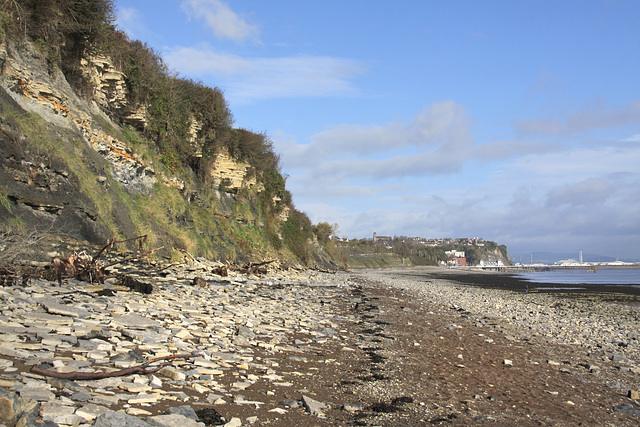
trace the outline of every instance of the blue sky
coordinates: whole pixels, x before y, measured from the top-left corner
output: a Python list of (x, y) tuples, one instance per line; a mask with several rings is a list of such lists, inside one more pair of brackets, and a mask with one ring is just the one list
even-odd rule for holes
[(116, 0), (118, 27), (154, 48), (176, 73), (223, 89), (237, 126), (269, 134), (279, 155), (296, 208), (307, 213), (313, 222), (339, 223), (339, 235), (352, 238), (370, 237), (375, 230), (380, 235), (436, 237), (481, 237), (507, 245), (510, 253), (582, 251), (617, 257), (640, 257), (640, 4), (635, 0), (502, 0), (470, 1), (385, 0), (295, 1), (273, 0)]

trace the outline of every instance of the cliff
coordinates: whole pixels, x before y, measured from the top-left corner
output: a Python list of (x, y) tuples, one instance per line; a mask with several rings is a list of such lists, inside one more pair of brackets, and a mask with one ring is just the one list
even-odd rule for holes
[[(100, 22), (102, 30), (98, 35), (70, 27), (64, 16), (33, 6), (11, 9), (13, 2), (6, 2), (0, 7), (3, 29), (0, 47), (0, 214), (4, 234), (35, 231), (52, 236), (50, 244), (41, 248), (45, 256), (105, 243), (109, 238), (122, 240), (145, 234), (148, 249), (163, 247), (161, 254), (167, 257), (198, 256), (232, 262), (277, 258), (307, 265), (335, 267), (335, 262), (316, 244), (308, 217), (295, 209), (279, 168), (278, 159), (266, 135), (235, 128), (222, 91), (171, 75), (150, 47), (128, 38), (110, 26), (108, 15), (92, 16), (92, 30)], [(59, 30), (56, 37), (40, 34), (37, 20), (48, 13), (55, 18), (51, 24)], [(73, 21), (83, 23), (81, 4)], [(111, 2), (94, 1), (110, 12)], [(65, 2), (51, 2), (50, 8)]]

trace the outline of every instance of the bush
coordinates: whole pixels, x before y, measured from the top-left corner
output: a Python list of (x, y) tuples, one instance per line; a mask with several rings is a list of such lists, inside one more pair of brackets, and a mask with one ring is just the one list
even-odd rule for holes
[(0, 270), (11, 271), (14, 265), (18, 261), (26, 258), (34, 251), (40, 249), (43, 242), (51, 238), (51, 227), (44, 229), (35, 229), (27, 230), (20, 224), (10, 222), (0, 229)]
[(282, 225), (282, 231), (284, 243), (287, 248), (304, 264), (307, 264), (309, 260), (309, 241), (312, 235), (311, 224), (306, 214), (293, 209), (288, 218)]

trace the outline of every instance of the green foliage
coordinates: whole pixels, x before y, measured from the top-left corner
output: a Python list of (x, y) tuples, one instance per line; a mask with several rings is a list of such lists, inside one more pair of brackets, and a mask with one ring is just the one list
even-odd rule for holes
[(0, 0), (0, 13), (4, 34), (15, 36), (27, 36), (34, 40), (41, 40), (48, 63), (63, 63), (62, 57), (73, 57), (78, 58), (82, 55), (111, 29), (111, 25), (115, 18), (113, 0)]
[(11, 212), (11, 205), (7, 195), (6, 190), (0, 187), (0, 205), (5, 208), (8, 212)]
[(330, 224), (326, 222), (321, 222), (313, 226), (313, 231), (319, 243), (325, 244), (329, 241), (331, 236), (334, 234), (336, 226)]
[(294, 209), (290, 214), (288, 219), (283, 223), (281, 228), (284, 242), (284, 244), (303, 264), (307, 264), (309, 260), (309, 242), (312, 236), (312, 227), (308, 218), (305, 214)]

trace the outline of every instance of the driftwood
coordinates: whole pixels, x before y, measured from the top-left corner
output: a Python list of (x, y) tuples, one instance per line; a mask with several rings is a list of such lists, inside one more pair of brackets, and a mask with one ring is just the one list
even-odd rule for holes
[(274, 259), (275, 260), (270, 260), (257, 263), (250, 262), (246, 264), (242, 267), (233, 267), (233, 270), (245, 274), (266, 274), (268, 271), (266, 266), (272, 263), (278, 261)]
[(121, 286), (128, 287), (130, 290), (145, 294), (151, 294), (153, 290), (153, 285), (149, 283), (139, 281), (127, 275), (122, 275), (118, 277), (117, 284)]
[(144, 242), (147, 242), (147, 235), (137, 236), (138, 237), (118, 241), (116, 240), (109, 240), (106, 245), (99, 250), (97, 254), (93, 257), (85, 252), (75, 253), (66, 259), (54, 258), (51, 263), (52, 268), (59, 283), (65, 278), (72, 278), (85, 281), (92, 283), (96, 282), (100, 283), (104, 283), (105, 275), (105, 269), (125, 262), (146, 257), (163, 248), (162, 247), (148, 251), (106, 264), (99, 260), (105, 254), (108, 249), (112, 248), (118, 244), (133, 241), (138, 241), (139, 250), (142, 250)]
[(192, 286), (205, 287), (209, 284), (207, 282), (204, 278), (197, 276), (195, 277), (194, 278), (192, 283), (194, 285)]
[(228, 276), (228, 267), (225, 265), (221, 265), (223, 266), (217, 267), (212, 269), (212, 273), (216, 274), (220, 276), (224, 277)]
[(165, 356), (155, 358), (139, 365), (111, 372), (59, 372), (41, 368), (35, 365), (31, 368), (30, 372), (41, 375), (60, 379), (79, 380), (94, 380), (111, 377), (115, 377), (141, 373), (144, 374), (154, 373), (168, 364), (164, 363), (151, 369), (147, 369), (151, 364), (162, 361), (177, 359), (186, 359), (194, 357), (196, 355), (186, 354), (178, 354), (176, 355)]

